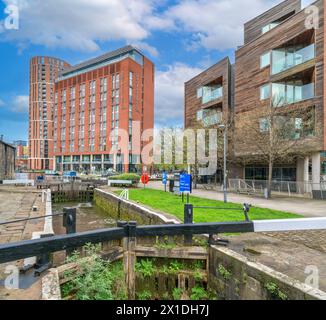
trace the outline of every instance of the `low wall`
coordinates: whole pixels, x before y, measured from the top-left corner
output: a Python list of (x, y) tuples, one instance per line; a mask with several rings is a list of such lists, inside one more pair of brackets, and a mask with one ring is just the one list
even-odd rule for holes
[(181, 223), (177, 219), (169, 218), (164, 215), (151, 210), (144, 207), (123, 199), (121, 199), (115, 194), (98, 189), (95, 189), (94, 194), (94, 203), (99, 207), (110, 214), (110, 218), (111, 217), (117, 220), (124, 221), (137, 221), (137, 224), (141, 225), (170, 224), (177, 224)]
[(209, 273), (208, 283), (211, 289), (217, 292), (219, 299), (230, 300), (326, 300), (326, 293), (322, 291), (313, 288), (301, 282), (291, 278), (264, 265), (250, 261), (245, 257), (227, 248), (214, 246), (210, 248), (209, 263)]

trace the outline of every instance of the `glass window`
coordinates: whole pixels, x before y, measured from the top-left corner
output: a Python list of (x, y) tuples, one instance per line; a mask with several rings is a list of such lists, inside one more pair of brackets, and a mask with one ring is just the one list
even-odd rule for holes
[(266, 67), (270, 65), (270, 60), (271, 56), (270, 52), (266, 52), (268, 53), (263, 54), (260, 59), (260, 65), (261, 69)]
[(269, 123), (268, 119), (264, 118), (262, 119), (260, 119), (260, 131), (263, 132), (268, 132), (269, 130)]
[(203, 110), (201, 110), (197, 112), (197, 121), (201, 121), (203, 118)]
[(203, 95), (203, 88), (202, 87), (198, 89), (197, 90), (197, 98), (201, 98)]
[(260, 100), (265, 100), (270, 98), (270, 85), (268, 84), (265, 85), (260, 88)]

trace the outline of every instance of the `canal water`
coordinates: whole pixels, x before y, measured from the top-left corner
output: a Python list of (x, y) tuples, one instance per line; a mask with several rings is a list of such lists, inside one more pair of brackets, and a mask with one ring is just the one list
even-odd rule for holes
[[(98, 229), (109, 228), (116, 226), (116, 222), (114, 219), (110, 218), (109, 214), (91, 203), (78, 203), (60, 203), (52, 205), (53, 213), (61, 213), (65, 207), (71, 208), (72, 207), (77, 207), (77, 223), (76, 227), (78, 232), (90, 231)], [(63, 226), (63, 216), (58, 216), (53, 218), (53, 228), (56, 235), (65, 234), (66, 230)]]

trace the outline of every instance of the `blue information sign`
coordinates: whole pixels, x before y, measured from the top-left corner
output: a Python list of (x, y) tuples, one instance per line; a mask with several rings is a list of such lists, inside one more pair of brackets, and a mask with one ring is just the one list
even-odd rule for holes
[(162, 182), (165, 186), (167, 183), (167, 173), (164, 172), (162, 176)]
[(187, 174), (181, 174), (180, 177), (180, 193), (191, 193), (191, 182), (192, 178), (191, 175)]
[(74, 178), (72, 177), (77, 177), (77, 173), (73, 171), (67, 171), (69, 172), (64, 172), (64, 177), (69, 177)]

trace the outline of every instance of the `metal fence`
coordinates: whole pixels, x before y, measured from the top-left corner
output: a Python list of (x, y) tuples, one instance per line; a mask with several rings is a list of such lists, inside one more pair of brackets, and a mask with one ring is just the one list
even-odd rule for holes
[[(282, 181), (273, 180), (271, 185), (271, 189), (272, 193), (277, 194), (291, 196), (302, 195), (306, 195), (307, 197), (321, 199), (326, 199), (326, 181), (322, 181), (322, 182), (318, 184), (310, 182), (304, 182)], [(268, 184), (268, 180), (258, 180), (236, 179), (229, 179), (229, 191), (248, 193), (249, 194), (259, 194), (264, 195), (264, 190), (267, 189)]]

